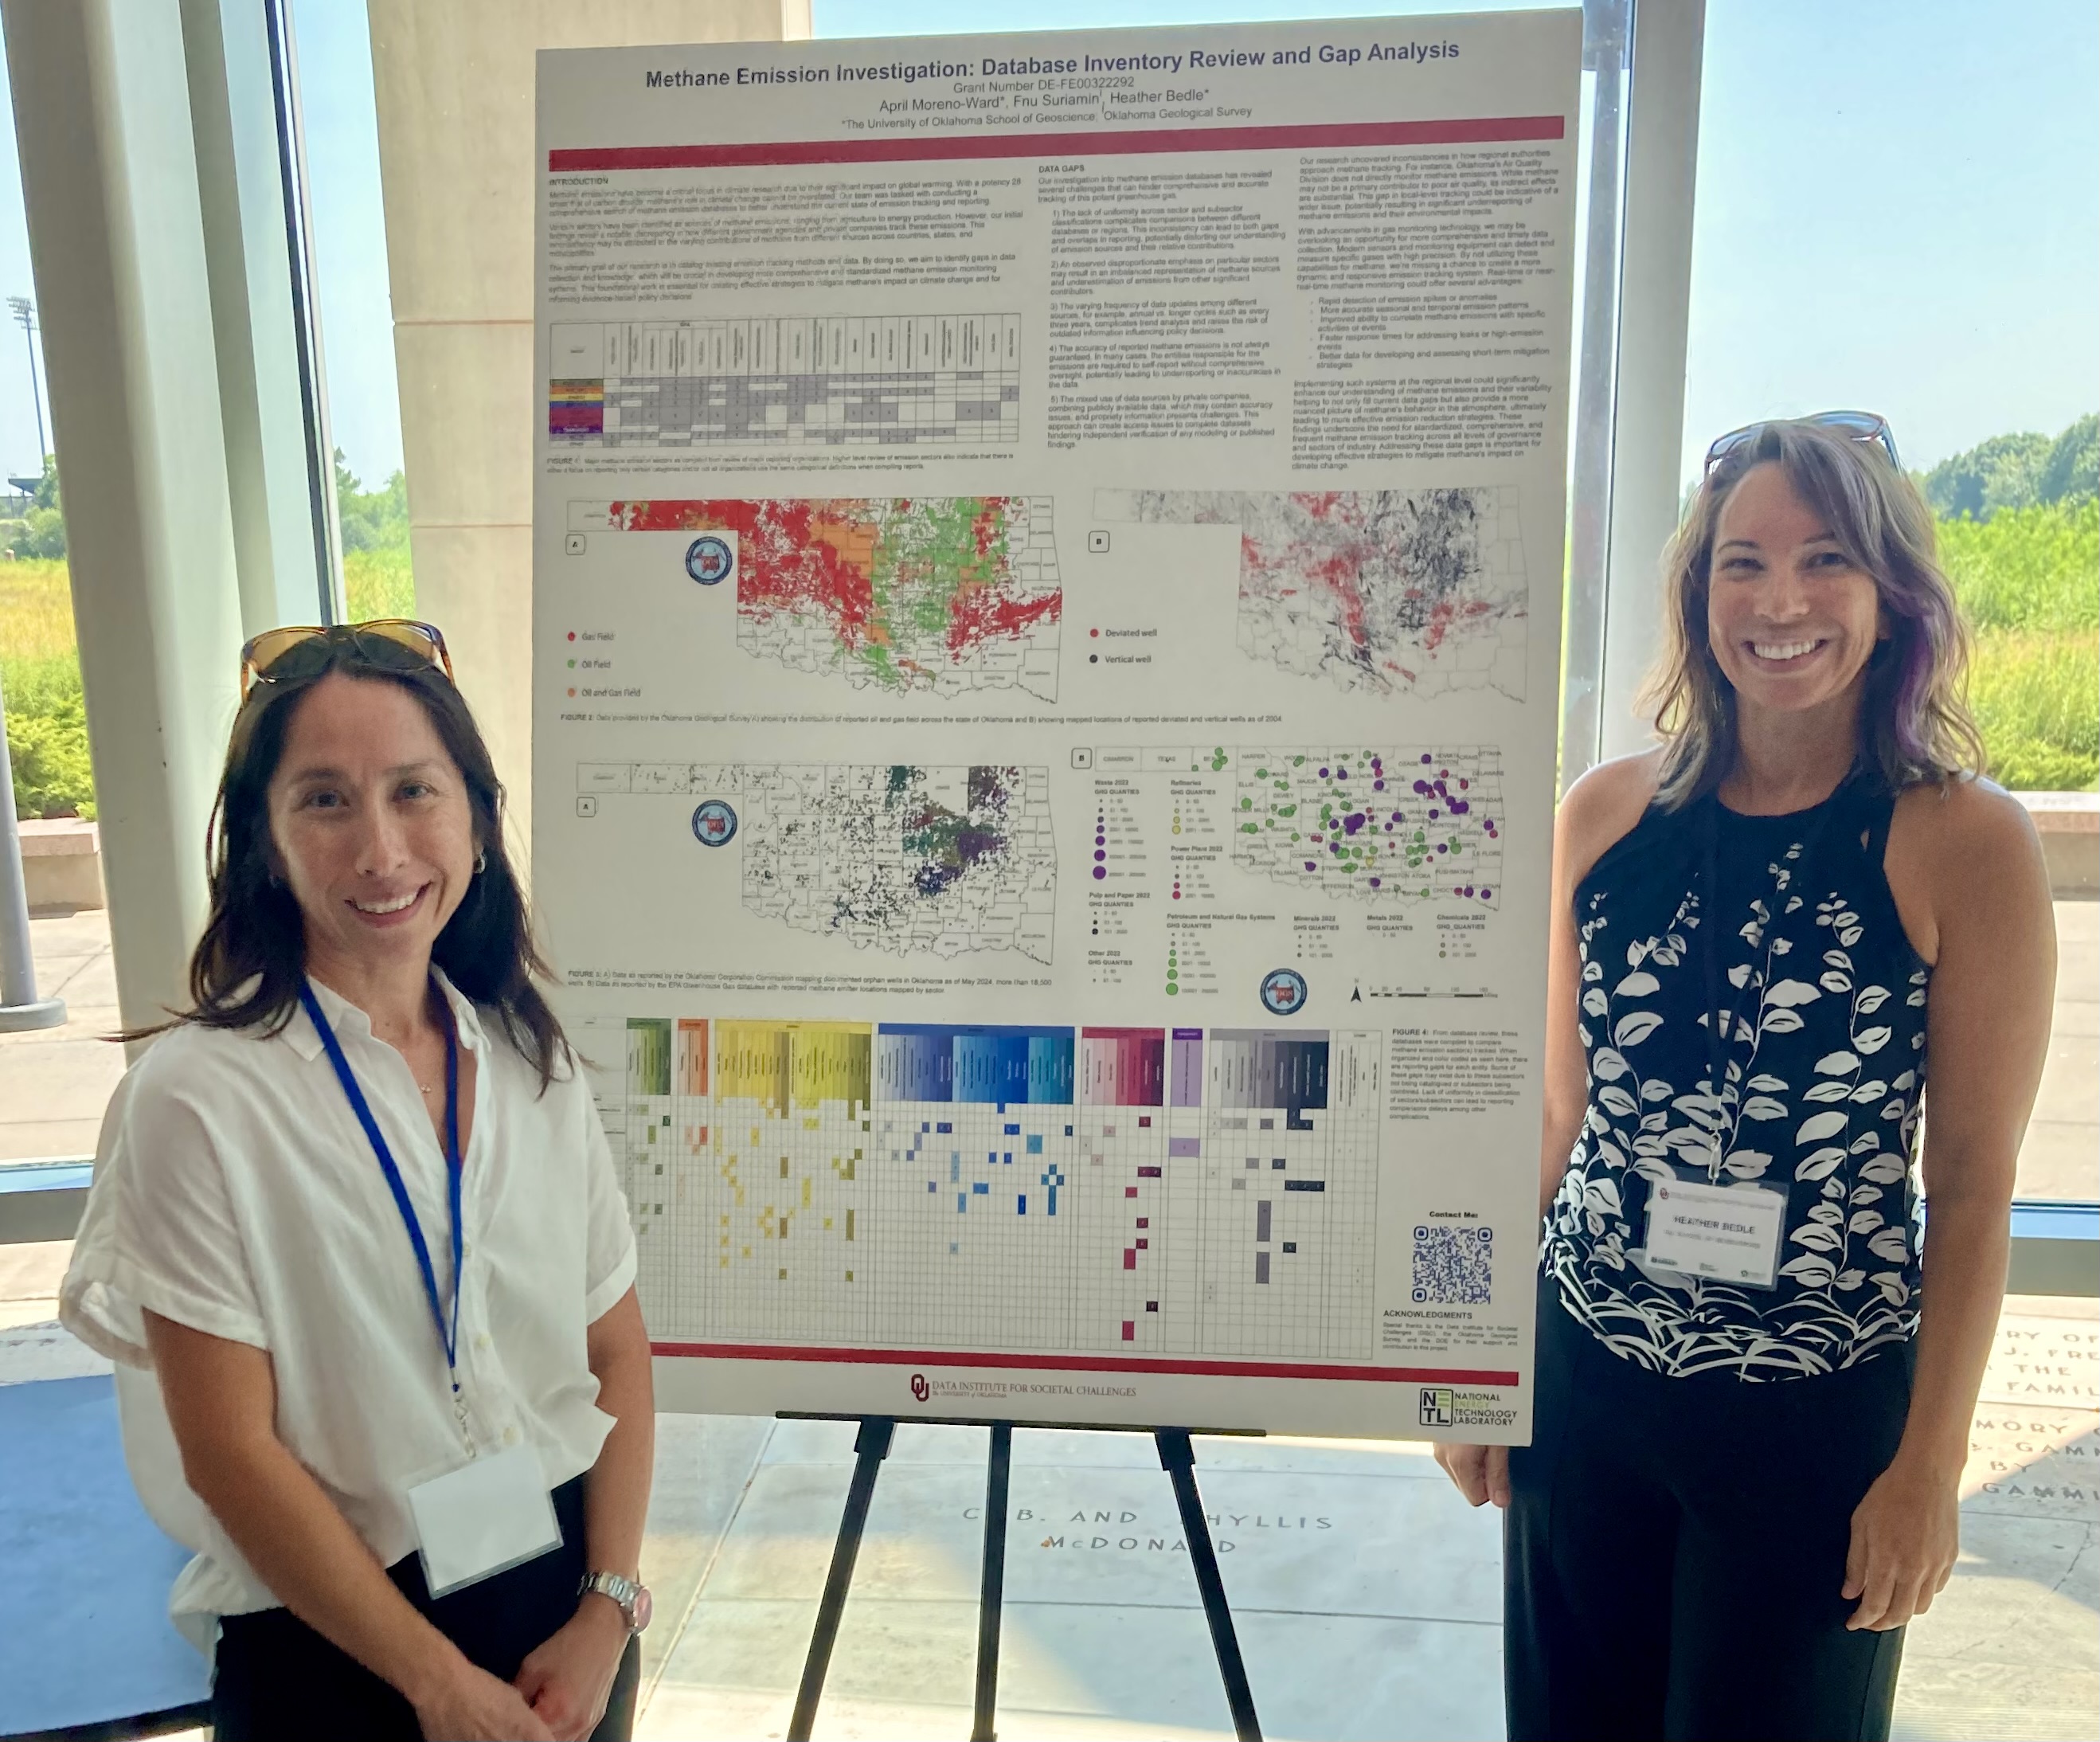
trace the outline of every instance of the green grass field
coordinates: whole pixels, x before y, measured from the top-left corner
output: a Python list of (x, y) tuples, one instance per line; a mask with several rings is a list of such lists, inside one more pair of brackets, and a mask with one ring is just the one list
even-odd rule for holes
[[(1970, 698), (1983, 730), (1994, 777), (2014, 789), (2078, 790), (2100, 785), (2100, 503), (2001, 511), (1988, 522), (1942, 522), (1941, 554), (1975, 633)], [(93, 789), (67, 569), (64, 561), (0, 561), (0, 688), (4, 690), (17, 806), (24, 816), (93, 814)], [(414, 615), (414, 582), (407, 548), (350, 551), (344, 564), (351, 618)]]
[[(7, 735), (18, 812), (26, 817), (95, 814), (92, 776), (67, 564), (63, 560), (0, 560), (0, 692), (7, 707)], [(408, 550), (404, 547), (346, 552), (344, 563), (346, 595), (351, 619), (415, 615), (414, 586)]]

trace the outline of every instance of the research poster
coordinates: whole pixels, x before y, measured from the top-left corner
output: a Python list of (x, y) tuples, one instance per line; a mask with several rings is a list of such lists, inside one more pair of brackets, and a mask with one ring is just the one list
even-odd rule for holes
[(1554, 796), (1581, 18), (1575, 11), (1335, 23), (545, 52), (539, 58), (532, 883), (569, 1032), (586, 1055), (639, 1240), (641, 1290), (665, 1406), (1522, 1441), (1528, 1434), (1551, 821)]

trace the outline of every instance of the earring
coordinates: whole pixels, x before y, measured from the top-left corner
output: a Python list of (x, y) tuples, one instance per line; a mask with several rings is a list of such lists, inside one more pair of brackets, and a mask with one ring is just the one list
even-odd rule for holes
[(474, 869), (474, 875), (479, 875), (485, 871), (487, 864), (487, 856), (485, 849), (478, 851)]

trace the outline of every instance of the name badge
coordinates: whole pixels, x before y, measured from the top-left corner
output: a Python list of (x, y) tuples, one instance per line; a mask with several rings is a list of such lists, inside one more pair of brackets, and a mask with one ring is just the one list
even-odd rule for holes
[(477, 1458), (461, 1468), (409, 1488), (407, 1496), (420, 1537), (420, 1554), (427, 1587), (432, 1598), (443, 1596), (520, 1564), (561, 1545), (562, 1537), (537, 1452), (527, 1446)]
[(1653, 1184), (1648, 1196), (1646, 1254), (1649, 1265), (1687, 1275), (1761, 1288), (1773, 1286), (1788, 1204), (1786, 1193), (1761, 1186), (1719, 1186), (1673, 1181)]

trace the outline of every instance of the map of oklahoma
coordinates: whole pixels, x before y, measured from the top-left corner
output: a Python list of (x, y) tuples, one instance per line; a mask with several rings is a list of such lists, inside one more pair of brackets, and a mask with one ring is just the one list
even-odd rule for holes
[(690, 833), (703, 848), (741, 850), (741, 904), (751, 913), (865, 948), (949, 957), (970, 952), (1014, 950), (1046, 964), (1051, 961), (1057, 877), (1046, 769), (998, 766), (838, 765), (750, 763), (718, 764), (581, 764), (578, 789), (598, 803), (608, 794), (671, 795), (694, 802)]
[(1344, 689), (1434, 696), (1451, 689), (1490, 687), (1523, 700), (1528, 591), (1514, 487), (1469, 487), (1405, 490), (1305, 492), (1099, 491), (1094, 507), (1098, 520), (1176, 524), (1233, 524), (1241, 528), (1237, 639), (1244, 654), (1293, 674), (1325, 679)]
[(739, 647), (792, 670), (835, 674), (854, 687), (955, 696), (975, 690), (1017, 688), (1054, 701), (1062, 602), (1049, 498), (1012, 496), (624, 501), (611, 504), (607, 519), (616, 531), (712, 533), (734, 537)]

